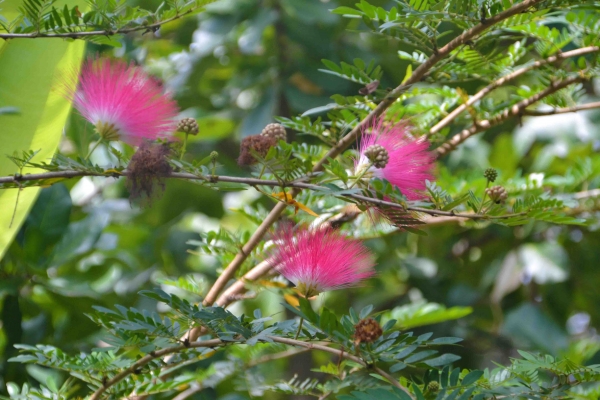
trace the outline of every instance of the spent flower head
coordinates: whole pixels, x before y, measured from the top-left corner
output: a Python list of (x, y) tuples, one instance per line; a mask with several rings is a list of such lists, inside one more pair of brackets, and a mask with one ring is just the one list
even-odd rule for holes
[[(424, 197), (423, 192), (426, 188), (425, 180), (433, 180), (432, 170), (434, 166), (434, 156), (428, 151), (429, 143), (426, 139), (415, 139), (408, 136), (408, 130), (406, 124), (401, 122), (394, 124), (387, 123), (380, 119), (371, 124), (370, 128), (363, 130), (361, 142), (359, 148), (359, 156), (355, 162), (355, 175), (367, 178), (384, 178), (394, 185), (410, 200), (416, 200)], [(383, 149), (387, 153), (385, 157)], [(381, 163), (377, 157), (381, 158)]]
[(359, 241), (345, 236), (338, 231), (328, 228), (310, 230), (305, 226), (300, 226), (295, 232), (291, 225), (284, 225), (277, 232), (274, 239), (276, 248), (271, 255), (270, 261), (282, 275), (294, 284), (301, 294), (310, 297), (325, 291), (333, 290), (353, 286), (374, 274), (374, 258), (367, 248)]
[(169, 95), (164, 93), (159, 83), (156, 79), (149, 76), (139, 67), (121, 60), (114, 60), (106, 58), (90, 58), (84, 62), (79, 78), (79, 83), (76, 89), (70, 82), (66, 82), (66, 97), (73, 101), (74, 107), (80, 112), (82, 116), (94, 125), (101, 138), (107, 141), (120, 140), (135, 146), (140, 145), (144, 139), (153, 140), (169, 134), (174, 130), (176, 125), (174, 119), (178, 112), (177, 104)]

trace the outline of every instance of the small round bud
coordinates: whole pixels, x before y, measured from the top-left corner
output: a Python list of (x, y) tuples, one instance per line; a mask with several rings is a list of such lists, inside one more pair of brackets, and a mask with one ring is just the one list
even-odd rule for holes
[(212, 151), (210, 154), (211, 161), (213, 161), (213, 162), (218, 158), (219, 154), (217, 151)]
[(377, 144), (373, 144), (365, 149), (364, 155), (372, 162), (374, 167), (380, 169), (385, 167), (389, 161), (389, 155), (386, 149), (382, 146)]
[(494, 182), (497, 178), (498, 174), (496, 169), (492, 168), (487, 168), (484, 172), (484, 177), (490, 182)]
[(434, 393), (439, 391), (440, 387), (439, 383), (436, 381), (430, 381), (427, 386), (427, 390), (430, 392)]
[(192, 118), (183, 118), (178, 122), (177, 129), (179, 132), (183, 132), (189, 134), (194, 135), (198, 134), (199, 130), (199, 128), (196, 120)]
[(360, 321), (355, 326), (355, 331), (354, 338), (356, 343), (370, 343), (375, 341), (381, 336), (383, 332), (381, 327), (379, 323), (375, 320), (371, 318), (367, 318)]
[(274, 138), (278, 141), (278, 140), (282, 140), (287, 141), (287, 134), (285, 128), (280, 124), (276, 123), (272, 123), (270, 124), (269, 124), (262, 130), (261, 135), (264, 136), (268, 136)]
[(489, 196), (491, 200), (498, 204), (501, 203), (505, 202), (508, 196), (508, 195), (505, 188), (501, 186), (494, 186), (487, 189), (486, 190), (487, 195)]

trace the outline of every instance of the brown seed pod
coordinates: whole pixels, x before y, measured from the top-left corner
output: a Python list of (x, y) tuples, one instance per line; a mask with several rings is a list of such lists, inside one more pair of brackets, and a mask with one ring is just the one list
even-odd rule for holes
[(157, 186), (163, 191), (165, 186), (162, 178), (168, 175), (173, 171), (167, 159), (171, 152), (170, 144), (166, 143), (156, 143), (145, 141), (139, 147), (132, 157), (127, 167), (127, 175), (126, 184), (127, 188), (130, 193), (130, 201), (142, 198), (147, 199), (149, 204)]
[(355, 329), (354, 340), (356, 344), (363, 343), (371, 343), (378, 339), (383, 333), (382, 329), (379, 323), (375, 320), (371, 318), (367, 318), (360, 321), (355, 325)]
[(271, 136), (255, 135), (245, 137), (241, 142), (239, 159), (237, 160), (239, 165), (251, 165), (257, 162), (251, 151), (252, 150), (262, 157), (266, 155), (270, 148), (277, 144), (277, 139)]

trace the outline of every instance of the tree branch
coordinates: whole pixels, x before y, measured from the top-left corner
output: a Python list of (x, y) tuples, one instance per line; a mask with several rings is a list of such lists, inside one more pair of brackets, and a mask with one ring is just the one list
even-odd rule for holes
[(558, 54), (547, 58), (547, 59), (537, 61), (525, 67), (519, 69), (493, 82), (469, 98), (467, 102), (462, 104), (452, 111), (443, 119), (428, 131), (427, 138), (440, 131), (447, 126), (469, 107), (471, 106), (495, 89), (516, 78), (532, 70), (567, 59), (567, 58), (579, 56), (586, 54), (600, 51), (600, 47), (595, 46), (586, 47)]
[(42, 33), (38, 32), (26, 33), (0, 33), (0, 39), (8, 40), (13, 39), (30, 39), (43, 38), (84, 39), (93, 36), (109, 36), (121, 34), (125, 34), (140, 31), (150, 32), (155, 31), (163, 25), (193, 13), (202, 6), (196, 6), (172, 17), (155, 23), (131, 28), (121, 28), (113, 30), (82, 31), (76, 32), (52, 33)]
[[(298, 181), (286, 182), (253, 178), (216, 175), (205, 176), (179, 172), (174, 172), (170, 174), (162, 176), (162, 178), (170, 178), (192, 180), (201, 180), (213, 183), (221, 182), (245, 184), (251, 186), (264, 186), (288, 188), (292, 188), (294, 193), (302, 189), (311, 190), (317, 193), (331, 190), (323, 186)], [(338, 196), (377, 206), (382, 206), (401, 209), (408, 212), (412, 211), (431, 215), (457, 217), (473, 219), (501, 219), (514, 217), (516, 214), (510, 214), (498, 216), (490, 216), (483, 214), (459, 213), (419, 207), (407, 206), (389, 201), (352, 193), (346, 193)], [(0, 177), (0, 184), (40, 180), (89, 176), (115, 177), (115, 173), (113, 169), (109, 172), (67, 171), (57, 171), (34, 174)], [(241, 250), (246, 256), (251, 252), (261, 239), (264, 232), (259, 227), (253, 236), (259, 236), (255, 243), (252, 237)], [(281, 201), (273, 209), (279, 208), (285, 209), (289, 204)], [(275, 223), (268, 216), (261, 225)], [(122, 171), (118, 176), (128, 176), (128, 171)], [(214, 303), (212, 296), (209, 304), (207, 300), (205, 306)]]
[[(225, 346), (236, 342), (224, 342), (219, 339), (211, 339), (206, 341), (194, 342), (175, 346), (153, 352), (143, 357), (124, 370), (117, 374), (112, 378), (108, 380), (99, 388), (93, 393), (89, 400), (98, 400), (107, 390), (152, 361), (156, 359), (192, 348), (212, 348)], [(352, 361), (367, 367), (369, 366), (365, 361), (358, 357), (347, 352), (323, 345), (291, 339), (273, 336), (269, 336), (269, 339), (276, 343), (280, 343), (292, 346), (298, 346), (310, 350), (317, 350), (327, 352)], [(377, 367), (373, 367), (375, 371), (390, 381), (391, 384), (403, 390), (412, 397), (411, 393), (389, 374)], [(294, 354), (294, 352), (289, 352), (284, 355), (289, 356)]]
[(189, 348), (200, 348), (207, 347), (205, 348), (220, 347), (229, 343), (223, 342), (219, 339), (212, 339), (204, 341), (188, 343), (187, 345), (180, 345), (156, 351), (149, 354), (143, 357), (126, 369), (117, 374), (112, 378), (108, 380), (99, 388), (93, 393), (89, 400), (98, 400), (103, 393), (108, 389), (135, 372), (145, 365), (158, 358), (161, 358), (167, 355), (183, 351)]
[(529, 106), (554, 93), (573, 84), (587, 80), (587, 78), (580, 76), (575, 76), (553, 83), (548, 87), (540, 92), (506, 109), (501, 113), (487, 120), (477, 121), (470, 127), (455, 135), (436, 149), (435, 151), (438, 157), (444, 156), (455, 149), (458, 145), (462, 143), (467, 139), (476, 134), (497, 125), (514, 116), (522, 115), (523, 111)]
[(557, 108), (549, 110), (524, 110), (521, 115), (532, 116), (546, 116), (559, 114), (570, 113), (586, 110), (600, 108), (600, 102), (589, 102), (591, 103), (576, 105), (576, 106), (561, 108)]
[[(337, 355), (338, 357), (347, 359), (360, 364), (366, 367), (370, 366), (362, 359), (344, 351), (321, 345), (292, 339), (270, 336), (269, 338), (275, 342), (286, 344), (288, 345), (304, 347), (313, 350), (318, 350), (328, 352)], [(399, 381), (378, 367), (374, 366), (373, 369), (396, 387), (402, 390), (414, 400), (414, 397), (410, 391), (399, 383)]]

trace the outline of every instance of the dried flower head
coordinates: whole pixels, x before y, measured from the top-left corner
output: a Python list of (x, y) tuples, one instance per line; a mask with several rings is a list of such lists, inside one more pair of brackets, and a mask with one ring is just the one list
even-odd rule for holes
[(126, 184), (130, 194), (130, 201), (140, 198), (145, 198), (150, 201), (157, 186), (164, 190), (164, 183), (162, 178), (173, 171), (167, 159), (171, 152), (169, 144), (144, 141), (131, 158), (127, 168), (127, 179)]
[(178, 122), (177, 127), (177, 131), (182, 132), (193, 135), (197, 135), (199, 132), (199, 127), (197, 121), (193, 118), (183, 118)]
[[(429, 143), (424, 139), (412, 139), (407, 135), (408, 131), (404, 123), (389, 124), (380, 119), (372, 124), (369, 133), (366, 128), (362, 134), (362, 138), (359, 148), (359, 156), (355, 163), (355, 176), (363, 175), (367, 179), (375, 177), (384, 178), (394, 185), (410, 200), (416, 200), (424, 197), (423, 192), (426, 188), (425, 180), (433, 180), (432, 171), (434, 164), (434, 156), (428, 151)], [(378, 145), (387, 151), (389, 160), (383, 168), (375, 168), (366, 151), (374, 145)]]
[(486, 189), (486, 193), (487, 193), (491, 200), (498, 204), (501, 203), (505, 202), (508, 196), (508, 194), (505, 188), (497, 185)]
[(336, 231), (328, 228), (311, 230), (304, 226), (299, 227), (295, 233), (291, 225), (285, 225), (278, 230), (274, 239), (276, 247), (272, 254), (270, 259), (272, 263), (281, 274), (295, 285), (299, 292), (307, 297), (311, 297), (325, 291), (334, 290), (355, 285), (374, 274), (374, 257), (361, 242), (347, 237)]
[(287, 134), (285, 128), (285, 127), (280, 124), (276, 123), (272, 123), (270, 124), (269, 124), (262, 130), (261, 135), (263, 136), (267, 136), (275, 138), (278, 142), (278, 140), (282, 140), (286, 141), (287, 139)]
[(492, 168), (487, 168), (484, 172), (484, 176), (489, 182), (493, 182), (497, 179), (498, 173), (496, 169)]
[(251, 165), (256, 163), (257, 161), (251, 152), (253, 151), (262, 157), (266, 155), (270, 148), (277, 144), (277, 139), (270, 136), (256, 135), (246, 136), (241, 142), (240, 149), (240, 154), (238, 160), (238, 165)]
[(363, 343), (371, 343), (378, 339), (383, 333), (382, 327), (380, 325), (377, 321), (371, 318), (367, 318), (360, 321), (355, 325), (355, 331), (354, 338), (356, 344)]
[(144, 139), (153, 140), (170, 133), (174, 130), (175, 126), (173, 118), (177, 115), (178, 109), (176, 104), (169, 95), (164, 94), (156, 79), (149, 76), (140, 68), (121, 60), (113, 60), (105, 58), (89, 59), (83, 64), (79, 78), (79, 85), (75, 91), (72, 82), (65, 82), (65, 95), (73, 102), (74, 106), (82, 115), (86, 119), (93, 124), (102, 138), (107, 141), (120, 140), (135, 146), (140, 145)]

